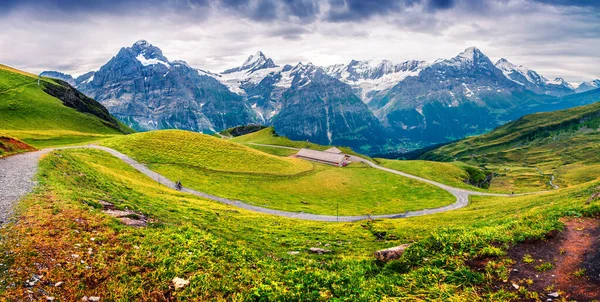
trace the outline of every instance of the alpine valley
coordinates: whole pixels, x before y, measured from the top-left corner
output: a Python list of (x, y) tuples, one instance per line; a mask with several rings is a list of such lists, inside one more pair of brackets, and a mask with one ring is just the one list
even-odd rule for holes
[(361, 153), (369, 154), (404, 151), (452, 141), (468, 136), (483, 133), (527, 114), (569, 108), (598, 101), (585, 92), (600, 89), (600, 79), (573, 85), (560, 78), (550, 80), (524, 66), (518, 66), (503, 58), (494, 63), (476, 47), (471, 47), (454, 57), (433, 62), (411, 61), (396, 63), (389, 61), (352, 61), (348, 63), (322, 67), (307, 63), (280, 66), (261, 52), (251, 55), (241, 66), (217, 73), (191, 67), (184, 61), (167, 59), (159, 48), (141, 39), (131, 46), (123, 48), (101, 68), (74, 78), (70, 75), (54, 71), (42, 72), (42, 76), (62, 79), (105, 106), (111, 114), (135, 130), (144, 131), (159, 129), (181, 129), (210, 133), (241, 125), (254, 124), (274, 126), (276, 133), (294, 140), (307, 140), (317, 144), (350, 146)]

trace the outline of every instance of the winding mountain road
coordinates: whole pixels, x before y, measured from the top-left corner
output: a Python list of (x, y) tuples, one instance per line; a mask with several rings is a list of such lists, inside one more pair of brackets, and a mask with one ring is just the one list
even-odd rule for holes
[[(31, 191), (35, 184), (34, 178), (36, 173), (40, 156), (55, 150), (88, 148), (105, 151), (120, 159), (135, 169), (154, 180), (171, 188), (175, 188), (175, 183), (167, 178), (151, 170), (147, 167), (124, 154), (110, 148), (94, 145), (87, 145), (45, 149), (38, 151), (20, 154), (0, 159), (0, 224), (5, 223), (12, 213), (14, 205), (18, 200)], [(447, 191), (456, 197), (456, 202), (443, 207), (413, 211), (403, 213), (379, 215), (345, 216), (322, 215), (299, 212), (289, 212), (254, 206), (241, 201), (224, 198), (216, 196), (184, 187), (183, 192), (247, 210), (278, 216), (305, 220), (329, 222), (353, 222), (368, 219), (393, 219), (434, 214), (462, 208), (468, 205), (470, 195), (489, 196), (501, 196), (508, 197), (517, 195), (486, 193), (466, 190), (453, 187), (427, 179), (377, 165), (371, 161), (352, 155), (349, 160), (367, 164), (373, 168), (431, 184)], [(299, 150), (295, 148), (282, 146), (253, 144), (263, 146)]]

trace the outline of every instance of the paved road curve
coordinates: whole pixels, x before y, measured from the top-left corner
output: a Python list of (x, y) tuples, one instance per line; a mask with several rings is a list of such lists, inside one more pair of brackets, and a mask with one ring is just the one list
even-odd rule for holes
[[(64, 149), (93, 148), (107, 152), (120, 159), (143, 174), (160, 183), (171, 188), (175, 188), (175, 183), (163, 176), (151, 170), (144, 165), (117, 151), (106, 147), (93, 145), (77, 146), (49, 149), (16, 155), (0, 159), (0, 224), (6, 221), (12, 212), (12, 208), (16, 202), (33, 188), (35, 184), (33, 180), (36, 173), (39, 159), (41, 155), (55, 150)], [(425, 182), (444, 189), (456, 197), (456, 202), (450, 205), (433, 209), (427, 209), (396, 214), (353, 216), (338, 216), (291, 212), (282, 211), (255, 206), (239, 201), (216, 196), (184, 187), (182, 191), (190, 194), (248, 210), (273, 215), (306, 220), (332, 222), (352, 222), (367, 219), (378, 219), (387, 218), (392, 219), (426, 215), (458, 209), (468, 205), (468, 195), (495, 196), (503, 196), (507, 197), (515, 195), (483, 193), (456, 188), (416, 176), (380, 166), (359, 157), (351, 156), (352, 161), (365, 163), (376, 169)], [(270, 147), (290, 149), (294, 148), (270, 145), (262, 145)]]

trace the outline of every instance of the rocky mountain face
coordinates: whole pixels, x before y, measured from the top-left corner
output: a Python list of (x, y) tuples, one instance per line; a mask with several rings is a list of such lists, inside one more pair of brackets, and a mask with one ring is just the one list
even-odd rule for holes
[(310, 64), (299, 63), (295, 66), (287, 65), (281, 67), (274, 64), (272, 59), (267, 58), (261, 51), (248, 58), (241, 67), (227, 70), (215, 77), (228, 87), (246, 98), (247, 102), (256, 113), (262, 123), (273, 125), (277, 133), (296, 140), (307, 140), (321, 144), (329, 144), (350, 146), (368, 152), (379, 150), (386, 142), (386, 132), (370, 110), (353, 92), (351, 87), (328, 74), (323, 68)]
[(272, 59), (268, 58), (261, 52), (258, 52), (254, 55), (249, 57), (242, 66), (224, 71), (220, 74), (214, 74), (213, 76), (232, 91), (245, 98), (247, 102), (254, 111), (258, 117), (258, 122), (265, 124), (270, 124), (272, 119), (279, 111), (281, 107), (280, 100), (284, 91), (290, 88), (292, 78), (291, 74), (292, 66), (288, 65), (281, 67), (274, 64)]
[(169, 61), (162, 53), (160, 49), (143, 40), (135, 43), (132, 47), (122, 48), (116, 56), (94, 73), (89, 73), (77, 79), (78, 89), (105, 105), (112, 114), (136, 130), (173, 129), (185, 129), (195, 131), (215, 131), (254, 122), (257, 118), (242, 97), (232, 92), (209, 74), (190, 67), (183, 61)]
[[(573, 86), (560, 78), (551, 81), (527, 67), (515, 65), (503, 58), (494, 63), (478, 49), (472, 46), (452, 59), (441, 59), (431, 63), (413, 60), (397, 63), (385, 60), (355, 61), (323, 68), (312, 64), (301, 64), (280, 66), (260, 51), (250, 56), (241, 66), (216, 73), (193, 68), (182, 61), (169, 61), (159, 49), (142, 40), (122, 50), (98, 71), (87, 73), (74, 79), (68, 75), (45, 71), (46, 76), (72, 80), (77, 88), (104, 104), (112, 114), (137, 130), (174, 128), (198, 131), (218, 131), (240, 125), (255, 123), (274, 126), (277, 133), (299, 140), (309, 140), (316, 143), (352, 146), (366, 153), (382, 152), (394, 148), (416, 147), (449, 141), (484, 132), (529, 113), (567, 108), (572, 106), (564, 96), (600, 88), (600, 79)], [(583, 98), (579, 105), (594, 101), (590, 98)]]
[(386, 92), (394, 86), (409, 76), (415, 76), (427, 66), (427, 63), (423, 61), (408, 61), (396, 64), (387, 60), (383, 60), (379, 62), (374, 60), (368, 61), (360, 61), (352, 60), (348, 65), (342, 64), (327, 67), (327, 73), (333, 77), (340, 80), (345, 83), (349, 84), (353, 89), (354, 93), (360, 97), (365, 103), (369, 103), (375, 95)]
[[(477, 48), (471, 47), (453, 58), (445, 60), (439, 60), (423, 69), (418, 75), (408, 77), (383, 94), (377, 94), (368, 105), (380, 120), (399, 137), (421, 142), (425, 145), (458, 139), (468, 135), (484, 132), (513, 119), (522, 113), (524, 104), (537, 108), (552, 98), (535, 94), (508, 77)], [(527, 111), (536, 109), (527, 107)]]
[(323, 68), (310, 64), (300, 64), (288, 71), (291, 81), (290, 88), (285, 91), (281, 97), (279, 113), (274, 117), (273, 124), (277, 132), (285, 135), (294, 140), (309, 140), (320, 144), (349, 146), (365, 152), (381, 151), (380, 147), (386, 143), (387, 136), (386, 131), (368, 108), (352, 91), (351, 87), (328, 75)]

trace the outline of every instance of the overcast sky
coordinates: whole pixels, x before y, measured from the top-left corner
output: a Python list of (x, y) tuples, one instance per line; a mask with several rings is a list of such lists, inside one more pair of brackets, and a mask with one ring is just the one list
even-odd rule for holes
[(295, 64), (300, 61), (323, 65), (348, 62), (352, 59), (387, 59), (398, 62), (413, 59), (430, 61), (454, 56), (469, 46), (477, 46), (494, 61), (503, 57), (518, 65), (523, 64), (552, 79), (560, 76), (573, 83), (600, 78), (600, 1), (592, 0), (364, 0), (173, 0), (84, 1), (77, 0), (0, 0), (0, 63), (37, 73), (46, 70), (57, 70), (77, 75), (99, 68), (118, 52), (121, 47), (130, 46), (137, 40), (144, 39), (163, 50), (164, 55), (171, 60), (179, 59), (187, 61), (191, 66), (217, 72), (240, 65), (249, 55), (261, 50), (278, 64)]

